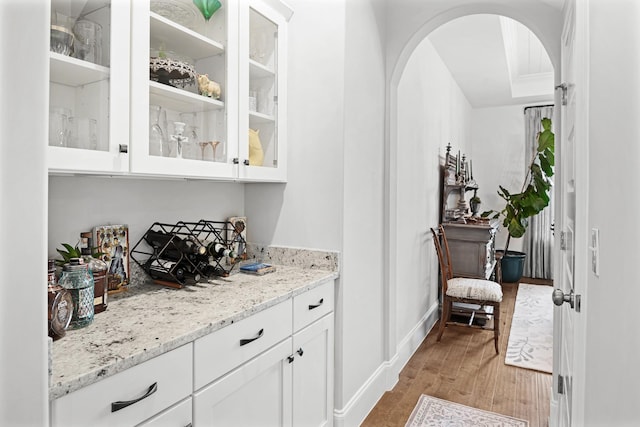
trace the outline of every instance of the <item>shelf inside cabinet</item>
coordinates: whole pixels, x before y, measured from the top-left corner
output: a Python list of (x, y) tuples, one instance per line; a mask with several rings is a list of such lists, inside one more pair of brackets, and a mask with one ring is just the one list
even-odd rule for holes
[(198, 112), (219, 110), (224, 108), (224, 102), (193, 93), (156, 82), (149, 81), (150, 99), (150, 103), (163, 106), (181, 112)]
[(249, 115), (250, 125), (255, 124), (274, 123), (275, 121), (275, 117), (271, 115), (267, 115), (262, 113), (249, 111)]
[(91, 83), (108, 79), (110, 74), (110, 69), (106, 67), (53, 52), (50, 52), (50, 81), (70, 86), (80, 86)]
[(196, 60), (222, 54), (225, 50), (222, 44), (206, 37), (190, 29), (176, 23), (153, 12), (150, 12), (151, 47), (158, 48), (161, 44), (167, 51), (174, 51), (193, 59)]
[(252, 78), (256, 78), (275, 77), (275, 72), (262, 64), (254, 60), (250, 59), (249, 64), (250, 75)]

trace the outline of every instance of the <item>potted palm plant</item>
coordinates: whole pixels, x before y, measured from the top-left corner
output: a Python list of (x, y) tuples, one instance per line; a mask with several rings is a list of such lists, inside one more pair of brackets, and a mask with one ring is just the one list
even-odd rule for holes
[(495, 219), (502, 218), (502, 225), (509, 231), (502, 259), (502, 274), (504, 282), (516, 282), (520, 280), (523, 270), (525, 253), (508, 250), (511, 238), (519, 238), (523, 236), (528, 226), (528, 219), (538, 214), (549, 205), (555, 156), (554, 149), (555, 145), (554, 134), (551, 130), (552, 122), (548, 117), (541, 120), (542, 129), (537, 136), (537, 148), (528, 169), (521, 191), (513, 194), (503, 187), (499, 186), (498, 195), (506, 202), (504, 207), (499, 211), (490, 210), (482, 213), (482, 217), (490, 217)]

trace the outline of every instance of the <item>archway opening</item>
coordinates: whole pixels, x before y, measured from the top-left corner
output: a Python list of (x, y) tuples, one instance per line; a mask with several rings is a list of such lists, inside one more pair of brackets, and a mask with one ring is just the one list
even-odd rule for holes
[[(486, 209), (499, 208), (498, 186), (521, 187), (525, 174), (525, 144), (524, 107), (554, 104), (555, 73), (552, 62), (536, 35), (526, 32), (535, 46), (538, 63), (528, 65), (537, 67), (537, 74), (545, 74), (545, 83), (535, 82), (530, 77), (530, 89), (518, 83), (518, 79), (527, 74), (522, 63), (509, 64), (509, 43), (516, 43), (522, 25), (497, 15), (467, 14), (444, 22), (429, 21), (420, 32), (420, 40), (410, 40), (411, 52), (402, 57), (391, 79), (389, 164), (391, 276), (389, 281), (394, 304), (390, 309), (395, 315), (390, 335), (401, 339), (409, 335), (414, 327), (422, 321), (428, 324), (426, 313), (437, 316), (439, 282), (436, 258), (428, 230), (439, 222), (441, 213), (440, 195), (442, 179), (440, 173), (447, 145), (451, 144), (453, 150), (466, 154), (479, 187), (478, 195)], [(455, 47), (456, 43), (472, 45), (463, 54)], [(490, 54), (483, 51), (490, 44), (503, 51)], [(474, 95), (464, 86), (475, 82), (477, 91)], [(498, 237), (498, 246), (504, 245), (506, 239), (505, 235)], [(531, 90), (537, 83), (542, 90), (535, 93)], [(484, 67), (492, 74), (481, 74)], [(494, 26), (488, 31), (484, 24)], [(513, 67), (521, 67), (519, 74)], [(481, 60), (488, 63), (483, 67)], [(494, 94), (487, 90), (493, 88)]]

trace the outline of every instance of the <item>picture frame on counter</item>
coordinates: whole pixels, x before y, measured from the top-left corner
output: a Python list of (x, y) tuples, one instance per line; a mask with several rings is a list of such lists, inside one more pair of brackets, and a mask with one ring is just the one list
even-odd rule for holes
[(247, 227), (246, 229), (247, 218), (243, 216), (237, 216), (235, 217), (229, 217), (227, 221), (227, 230), (226, 237), (229, 248), (237, 254), (237, 258), (227, 260), (232, 264), (247, 259), (246, 248), (246, 239)]
[(129, 282), (130, 276), (129, 231), (127, 225), (105, 225), (94, 227), (94, 239), (98, 251), (103, 253), (102, 258), (108, 265), (107, 277), (109, 294), (119, 293), (126, 290)]

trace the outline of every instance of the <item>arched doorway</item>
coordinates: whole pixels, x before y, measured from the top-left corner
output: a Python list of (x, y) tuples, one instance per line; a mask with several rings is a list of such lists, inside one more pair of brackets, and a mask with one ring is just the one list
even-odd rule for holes
[[(401, 192), (402, 184), (409, 180), (402, 166), (402, 156), (408, 155), (398, 150), (407, 129), (401, 127), (407, 113), (399, 101), (403, 93), (402, 78), (417, 47), (435, 29), (448, 22), (460, 17), (477, 14), (495, 14), (509, 17), (525, 25), (539, 38), (549, 54), (555, 70), (554, 81), (557, 85), (559, 81), (561, 19), (562, 11), (541, 1), (530, 0), (519, 5), (515, 8), (498, 1), (471, 2), (465, 1), (449, 2), (448, 6), (426, 8), (417, 4), (400, 11), (390, 20), (391, 24), (387, 31), (391, 38), (388, 65), (391, 72), (388, 77), (386, 158), (386, 198), (388, 264), (387, 279), (387, 331), (388, 355), (407, 354), (407, 350), (401, 348), (407, 341), (407, 328), (415, 323), (416, 319), (406, 319), (406, 308), (412, 293), (400, 288), (406, 281), (403, 272), (407, 270), (401, 259), (407, 254), (398, 238), (404, 223), (399, 211), (408, 209), (406, 195)], [(431, 289), (428, 298), (436, 298), (435, 310), (433, 304), (428, 305), (429, 310), (419, 321), (429, 327), (437, 316), (437, 289)], [(421, 272), (425, 283), (437, 283), (437, 270)], [(424, 167), (438, 169), (437, 156)], [(431, 218), (432, 226), (438, 220)], [(426, 248), (426, 241), (421, 241), (422, 246)], [(437, 179), (433, 184), (437, 189), (438, 183)], [(425, 229), (424, 240), (428, 238)], [(417, 199), (423, 194), (415, 194)], [(423, 175), (417, 179), (426, 179)], [(431, 202), (438, 204), (436, 199)]]

